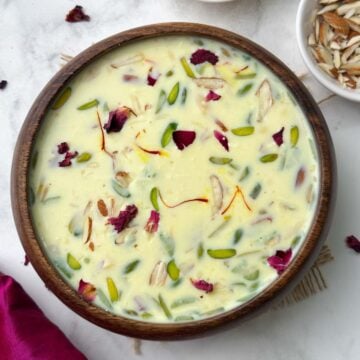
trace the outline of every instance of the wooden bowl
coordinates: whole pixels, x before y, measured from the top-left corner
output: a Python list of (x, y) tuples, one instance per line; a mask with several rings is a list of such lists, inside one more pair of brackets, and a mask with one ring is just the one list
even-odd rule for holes
[[(207, 25), (188, 23), (163, 23), (135, 28), (112, 36), (90, 47), (78, 55), (58, 72), (45, 87), (35, 101), (26, 118), (19, 135), (13, 159), (11, 185), (12, 208), (18, 232), (24, 248), (33, 266), (49, 289), (70, 308), (86, 319), (102, 327), (117, 333), (133, 337), (155, 340), (176, 340), (203, 335), (227, 325), (238, 325), (247, 318), (269, 307), (272, 301), (278, 299), (294, 287), (315, 260), (326, 237), (332, 216), (336, 190), (336, 163), (331, 139), (324, 119), (315, 101), (297, 77), (279, 60), (264, 49), (249, 40), (234, 33)], [(231, 310), (209, 318), (183, 323), (152, 323), (135, 320), (115, 315), (82, 300), (78, 295), (62, 278), (49, 260), (35, 234), (28, 203), (28, 181), (32, 146), (49, 107), (65, 83), (91, 62), (108, 52), (130, 42), (165, 35), (195, 35), (208, 37), (225, 43), (248, 53), (272, 70), (288, 88), (300, 105), (313, 131), (316, 145), (319, 156), (320, 182), (318, 203), (309, 232), (301, 247), (285, 272), (260, 293), (246, 303)]]

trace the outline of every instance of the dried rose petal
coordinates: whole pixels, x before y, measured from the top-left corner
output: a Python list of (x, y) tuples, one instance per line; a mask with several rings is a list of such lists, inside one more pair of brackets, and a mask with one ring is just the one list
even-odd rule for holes
[(181, 130), (177, 130), (172, 133), (172, 136), (175, 143), (179, 150), (182, 150), (193, 143), (196, 137), (196, 133), (193, 131)]
[(30, 261), (27, 255), (25, 253), (24, 260), (24, 266), (27, 266), (30, 262)]
[(283, 143), (283, 137), (284, 127), (282, 127), (281, 130), (276, 133), (273, 134), (272, 137), (275, 142), (278, 146), (281, 146)]
[(289, 263), (292, 256), (292, 250), (290, 247), (289, 249), (285, 251), (279, 250), (276, 251), (275, 255), (268, 257), (267, 260), (268, 264), (275, 269), (276, 269), (279, 275), (286, 269)]
[(148, 73), (147, 80), (147, 84), (150, 86), (154, 86), (157, 80), (158, 80), (158, 76), (155, 76), (151, 71)]
[(91, 302), (95, 300), (96, 294), (96, 288), (90, 283), (86, 282), (81, 279), (80, 279), (78, 287), (78, 294), (85, 300), (89, 302)]
[(218, 101), (221, 97), (222, 96), (218, 94), (211, 90), (210, 90), (208, 94), (207, 94), (205, 99), (207, 102), (212, 101)]
[(73, 22), (90, 21), (90, 17), (84, 13), (83, 8), (82, 6), (76, 5), (73, 9), (69, 11), (69, 12), (66, 16), (65, 20), (68, 22)]
[(69, 146), (67, 142), (63, 142), (57, 145), (58, 150), (58, 154), (64, 154), (70, 150)]
[(116, 217), (110, 217), (108, 220), (108, 224), (110, 224), (114, 226), (115, 230), (119, 233), (127, 227), (128, 227), (129, 223), (135, 218), (138, 212), (137, 206), (133, 205), (127, 205), (125, 209), (125, 210), (120, 211), (119, 215)]
[(207, 62), (212, 63), (210, 64), (215, 65), (218, 61), (219, 60), (217, 55), (210, 51), (205, 49), (198, 49), (192, 54), (190, 59), (191, 63), (195, 65)]
[(130, 82), (135, 81), (139, 78), (137, 76), (129, 74), (124, 74), (123, 76), (123, 80), (126, 82)]
[(114, 132), (120, 132), (122, 129), (125, 123), (128, 119), (130, 115), (131, 111), (128, 107), (120, 107), (112, 111), (110, 111), (108, 120), (104, 127), (107, 133)]
[(229, 150), (228, 140), (226, 136), (220, 132), (216, 130), (213, 131), (215, 137), (219, 142), (225, 149), (226, 151), (230, 151)]
[(1, 90), (5, 89), (7, 85), (7, 81), (5, 80), (1, 80), (0, 83), (0, 90)]
[(158, 211), (152, 210), (150, 214), (150, 216), (145, 227), (145, 230), (150, 233), (152, 233), (157, 232), (160, 219), (160, 215)]
[(349, 235), (351, 236), (347, 236), (346, 241), (347, 246), (353, 250), (358, 253), (360, 253), (360, 240), (355, 237), (354, 235)]
[(73, 152), (67, 151), (65, 155), (65, 157), (62, 161), (58, 162), (59, 166), (62, 167), (66, 167), (71, 166), (72, 162), (70, 161), (78, 155), (78, 152), (76, 151)]
[(200, 280), (192, 280), (191, 278), (191, 283), (192, 283), (194, 287), (198, 289), (207, 292), (205, 293), (209, 293), (212, 292), (214, 288), (213, 284), (208, 282), (204, 280), (198, 279)]

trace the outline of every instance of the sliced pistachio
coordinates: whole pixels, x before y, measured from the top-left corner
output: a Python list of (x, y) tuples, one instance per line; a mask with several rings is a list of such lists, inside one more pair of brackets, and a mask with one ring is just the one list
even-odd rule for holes
[(249, 272), (244, 275), (244, 278), (249, 281), (253, 281), (258, 279), (259, 275), (259, 273), (260, 273), (258, 269), (255, 270), (250, 272)]
[(278, 157), (278, 154), (272, 153), (271, 154), (267, 154), (261, 157), (260, 160), (263, 163), (267, 163), (275, 161)]
[(138, 316), (138, 314), (135, 310), (129, 309), (124, 309), (124, 311), (127, 315), (134, 316)]
[(158, 197), (159, 191), (157, 187), (155, 187), (151, 189), (150, 196), (150, 200), (153, 206), (156, 211), (159, 211)]
[(297, 235), (299, 236), (294, 237), (294, 238), (291, 243), (291, 247), (293, 248), (297, 246), (301, 238), (301, 236)]
[(240, 241), (242, 237), (244, 232), (243, 231), (242, 229), (237, 229), (234, 234), (233, 240), (233, 244), (236, 245)]
[(254, 291), (258, 289), (259, 285), (259, 283), (257, 282), (252, 283), (249, 287), (249, 290), (252, 291)]
[(33, 155), (31, 161), (31, 165), (32, 169), (36, 169), (35, 168), (37, 164), (39, 152), (36, 150)]
[(181, 315), (177, 316), (174, 320), (174, 321), (179, 322), (191, 321), (194, 320), (194, 317), (190, 315)]
[(156, 112), (156, 114), (160, 112), (162, 108), (166, 101), (167, 95), (166, 97), (166, 92), (163, 90), (161, 90), (159, 94), (158, 102), (156, 108), (155, 114)]
[(96, 107), (99, 103), (100, 102), (96, 99), (92, 100), (79, 106), (77, 109), (78, 110), (85, 110), (89, 109), (93, 107)]
[(212, 238), (214, 236), (226, 227), (231, 219), (231, 216), (225, 216), (224, 219), (224, 221), (216, 228), (212, 231), (208, 237), (208, 238)]
[(202, 258), (204, 251), (203, 244), (200, 242), (197, 248), (197, 256), (198, 258)]
[(112, 187), (115, 192), (119, 195), (125, 198), (127, 198), (131, 196), (130, 192), (125, 188), (120, 185), (116, 180), (112, 179)]
[(261, 191), (262, 187), (260, 183), (257, 183), (250, 193), (250, 197), (255, 200), (259, 195)]
[(209, 159), (210, 162), (214, 164), (220, 165), (224, 165), (229, 164), (231, 163), (233, 159), (232, 158), (222, 157), (217, 157), (211, 156)]
[(246, 166), (243, 171), (239, 179), (239, 181), (242, 181), (246, 179), (250, 174), (250, 168), (247, 166)]
[(171, 237), (162, 233), (160, 233), (159, 236), (162, 243), (168, 255), (172, 257), (174, 255), (175, 245), (174, 239)]
[(174, 260), (172, 260), (168, 263), (167, 268), (167, 272), (170, 278), (174, 281), (178, 280), (180, 273), (180, 271), (176, 264)]
[(148, 319), (152, 317), (153, 315), (152, 314), (148, 312), (145, 312), (140, 315), (143, 319)]
[(235, 78), (237, 79), (241, 79), (243, 80), (248, 79), (252, 79), (256, 77), (258, 73), (250, 71), (249, 72), (245, 71), (242, 71), (236, 75)]
[(170, 142), (171, 141), (173, 132), (177, 129), (177, 123), (171, 122), (166, 128), (162, 136), (161, 140), (161, 144), (163, 148), (167, 146)]
[(170, 308), (172, 309), (180, 307), (186, 305), (191, 304), (197, 301), (198, 299), (195, 297), (184, 297), (176, 300), (171, 304)]
[(63, 106), (67, 101), (70, 98), (72, 91), (71, 87), (66, 87), (58, 97), (53, 104), (51, 108), (54, 110), (57, 110)]
[(166, 72), (165, 75), (167, 77), (171, 77), (174, 73), (174, 71), (172, 70), (170, 70)]
[(253, 86), (253, 83), (248, 83), (238, 90), (237, 95), (242, 96), (246, 94), (250, 91)]
[(217, 259), (225, 259), (230, 258), (236, 255), (236, 250), (234, 249), (208, 249), (207, 252), (210, 257)]
[(168, 319), (171, 319), (172, 317), (171, 313), (166, 304), (162, 296), (161, 295), (160, 293), (158, 296), (158, 302), (164, 313)]
[(55, 200), (57, 200), (61, 198), (61, 196), (51, 196), (53, 197), (48, 197), (42, 200), (41, 202), (45, 204), (46, 204)]
[(184, 70), (188, 77), (192, 78), (196, 78), (196, 77), (193, 71), (190, 66), (185, 57), (182, 57), (180, 60), (182, 66)]
[(180, 277), (179, 279), (172, 283), (171, 284), (170, 286), (173, 288), (177, 287), (178, 286), (182, 283), (182, 279)]
[(181, 104), (185, 104), (187, 97), (187, 89), (188, 88), (184, 87), (181, 94)]
[(112, 307), (111, 303), (110, 302), (104, 293), (101, 289), (97, 288), (97, 290), (96, 288), (97, 294), (100, 300), (107, 308), (111, 309)]
[(111, 302), (115, 302), (119, 300), (119, 293), (115, 283), (111, 277), (107, 277), (106, 279), (108, 291)]
[(169, 105), (173, 105), (176, 101), (179, 93), (180, 87), (180, 85), (178, 81), (173, 87), (169, 93), (167, 100)]
[(35, 204), (36, 198), (35, 193), (32, 187), (29, 187), (28, 194), (28, 199), (29, 203), (31, 206)]
[(202, 313), (204, 314), (201, 315), (205, 316), (209, 316), (214, 315), (225, 310), (224, 309), (223, 307), (220, 307), (215, 309)]
[(87, 152), (85, 152), (81, 153), (81, 154), (77, 156), (76, 161), (76, 162), (80, 163), (89, 161), (90, 160), (92, 156), (91, 154)]
[(83, 233), (84, 222), (84, 218), (82, 214), (80, 213), (78, 213), (73, 216), (68, 225), (68, 228), (69, 232), (75, 236), (81, 236)]
[(71, 269), (76, 270), (77, 270), (81, 269), (81, 265), (77, 259), (70, 253), (68, 253), (67, 256), (67, 263)]
[(54, 263), (57, 269), (65, 276), (69, 279), (71, 279), (73, 275), (73, 273), (68, 270), (62, 263), (55, 261)]
[(256, 129), (252, 126), (247, 126), (245, 127), (241, 127), (232, 129), (231, 131), (234, 135), (239, 136), (248, 136), (253, 134), (255, 130)]
[(128, 274), (132, 272), (136, 269), (140, 262), (140, 260), (138, 259), (136, 260), (135, 260), (126, 265), (123, 272), (124, 274)]
[(290, 131), (290, 140), (292, 147), (295, 147), (297, 145), (299, 137), (299, 130), (297, 126), (293, 126)]

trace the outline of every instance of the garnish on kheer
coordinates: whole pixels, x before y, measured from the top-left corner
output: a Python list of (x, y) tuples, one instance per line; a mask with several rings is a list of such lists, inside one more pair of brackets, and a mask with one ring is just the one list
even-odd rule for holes
[(285, 271), (307, 233), (316, 207), (319, 177), (317, 161), (312, 134), (301, 110), (287, 89), (272, 72), (247, 54), (212, 40), (187, 37), (165, 37), (131, 44), (111, 52), (87, 67), (66, 85), (48, 113), (33, 150), (29, 186), (29, 201), (36, 231), (55, 267), (84, 300), (123, 316), (155, 322), (189, 321), (211, 316), (233, 308), (255, 296)]

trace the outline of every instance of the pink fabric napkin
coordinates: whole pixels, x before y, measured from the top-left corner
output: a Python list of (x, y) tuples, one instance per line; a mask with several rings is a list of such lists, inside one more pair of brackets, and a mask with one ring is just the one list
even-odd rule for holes
[(0, 274), (0, 358), (4, 360), (83, 360), (87, 358), (73, 346), (57, 326), (48, 320), (40, 309), (15, 280), (9, 276)]

